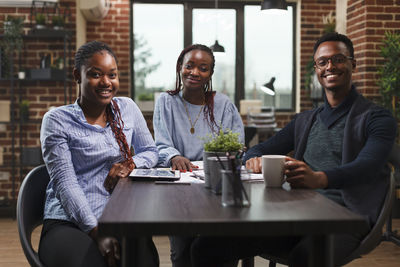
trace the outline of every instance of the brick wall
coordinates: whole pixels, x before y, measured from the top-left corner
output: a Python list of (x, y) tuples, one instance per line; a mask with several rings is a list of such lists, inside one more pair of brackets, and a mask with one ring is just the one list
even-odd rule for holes
[(378, 99), (380, 95), (377, 83), (378, 75), (377, 70), (382, 63), (382, 58), (379, 53), (382, 42), (386, 30), (395, 30), (399, 31), (400, 27), (400, 0), (349, 0), (347, 11), (347, 28), (348, 36), (352, 39), (355, 50), (355, 56), (357, 60), (357, 70), (353, 77), (359, 91), (371, 99)]
[[(6, 199), (13, 199), (17, 194), (21, 179), (33, 166), (27, 166), (19, 171), (18, 165), (20, 162), (20, 146), (31, 148), (40, 148), (39, 136), (41, 119), (47, 110), (52, 106), (59, 106), (70, 102), (69, 98), (70, 87), (72, 93), (71, 97), (72, 101), (76, 98), (72, 82), (67, 82), (67, 98), (65, 101), (64, 92), (64, 81), (14, 81), (14, 96), (15, 131), (13, 137), (10, 124), (2, 124), (7, 130), (0, 132), (0, 148), (3, 152), (3, 159), (4, 163), (0, 167), (0, 171), (10, 173), (10, 179), (0, 181), (0, 208), (6, 201)], [(13, 53), (14, 65), (14, 71), (17, 72), (20, 68), (25, 69), (32, 69), (39, 68), (41, 56), (45, 54), (52, 54), (53, 58), (64, 57), (64, 44), (63, 39), (45, 38), (24, 38), (24, 43), (20, 55)], [(24, 33), (28, 34), (31, 29), (30, 7), (19, 8), (13, 7), (0, 7), (0, 32), (3, 33), (3, 23), (7, 16), (11, 16), (24, 18)], [(71, 73), (71, 68), (73, 52), (75, 48), (75, 0), (60, 0), (61, 11), (65, 9), (68, 4), (70, 11), (70, 16), (65, 27), (71, 32), (70, 46), (72, 50), (69, 55), (67, 50), (68, 65), (67, 73)], [(18, 103), (22, 100), (28, 100), (30, 104), (29, 109), (29, 122), (20, 124), (19, 107)], [(0, 80), (0, 100), (10, 100), (11, 92), (10, 80)], [(12, 142), (14, 136), (15, 152), (14, 157), (17, 168), (13, 178), (11, 165), (12, 159)], [(12, 183), (14, 177), (16, 191), (12, 190), (13, 185)], [(47, 27), (51, 27), (51, 22), (47, 22)]]
[[(382, 60), (379, 55), (379, 48), (385, 29), (400, 29), (400, 0), (349, 0), (347, 14), (348, 23), (347, 30), (349, 37), (354, 41), (358, 66), (354, 78), (361, 92), (372, 98), (379, 96), (378, 89), (376, 82), (377, 77), (376, 70)], [(111, 8), (107, 17), (99, 22), (87, 22), (87, 41), (96, 40), (107, 42), (114, 50), (119, 60), (120, 80), (120, 95), (128, 96), (130, 87), (129, 46), (129, 0), (111, 0)], [(301, 89), (300, 104), (301, 110), (311, 109), (311, 102), (309, 98), (309, 91), (304, 88), (305, 67), (312, 55), (313, 44), (323, 32), (322, 15), (327, 15), (331, 10), (335, 11), (336, 0), (302, 0), (299, 6), (301, 17), (300, 43)], [(64, 91), (62, 82), (30, 82), (21, 86), (21, 98), (31, 100), (30, 115), (34, 122), (22, 126), (22, 145), (32, 147), (39, 146), (39, 137), (40, 119), (50, 106), (58, 106), (64, 104)], [(51, 51), (58, 56), (62, 55), (62, 44), (49, 40), (28, 40), (23, 50), (23, 63), (25, 67), (38, 66), (41, 53)], [(10, 125), (6, 125), (7, 130), (0, 133), (0, 145), (4, 152), (4, 165), (0, 167), (0, 171), (10, 172), (11, 152), (11, 142), (12, 138)], [(10, 8), (0, 7), (0, 33), (5, 18), (8, 14), (21, 16), (25, 18), (25, 31), (29, 31), (29, 8)], [(69, 3), (71, 11), (71, 16), (67, 27), (72, 33), (71, 47), (73, 52), (76, 46), (75, 33), (75, 0), (60, 0), (61, 4)], [(11, 179), (4, 181), (0, 181), (0, 197), (12, 198)], [(10, 89), (9, 82), (0, 81), (0, 100), (8, 100), (10, 96)], [(282, 127), (293, 117), (292, 113), (277, 113), (278, 127)], [(15, 135), (16, 152), (16, 160), (19, 161), (19, 135)], [(19, 188), (20, 178), (31, 168), (25, 168), (21, 177), (17, 171), (16, 178), (16, 188)], [(76, 98), (74, 84), (72, 84), (72, 101)], [(150, 126), (151, 116), (146, 116)], [(16, 127), (18, 134), (20, 128)]]
[(301, 68), (300, 72), (301, 82), (300, 109), (302, 111), (312, 109), (312, 103), (310, 99), (310, 91), (304, 87), (306, 72), (306, 65), (311, 60), (313, 53), (313, 47), (315, 42), (324, 32), (324, 28), (322, 18), (323, 15), (328, 15), (330, 11), (335, 11), (336, 7), (336, 0), (301, 0), (301, 12), (300, 48), (300, 64)]
[(105, 19), (98, 22), (87, 22), (87, 41), (97, 40), (107, 43), (114, 51), (118, 59), (118, 66), (120, 73), (120, 90), (118, 94), (120, 96), (130, 96), (130, 56), (129, 52), (130, 48), (129, 5), (130, 0), (112, 0), (110, 10)]

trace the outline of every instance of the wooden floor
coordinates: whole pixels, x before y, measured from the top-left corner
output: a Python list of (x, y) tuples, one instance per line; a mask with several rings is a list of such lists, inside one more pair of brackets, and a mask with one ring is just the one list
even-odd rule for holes
[[(26, 260), (20, 245), (16, 221), (9, 219), (0, 219), (0, 267), (29, 267), (28, 263)], [(372, 266), (385, 267), (400, 267), (400, 247), (390, 242), (382, 242), (375, 250), (363, 258), (356, 260), (345, 266), (348, 267), (368, 267)], [(170, 267), (171, 265), (169, 258), (169, 242), (167, 237), (155, 237), (154, 240), (160, 255), (161, 267)], [(258, 257), (257, 256), (255, 266), (257, 267), (268, 266), (268, 262), (265, 260)], [(32, 238), (34, 246), (37, 246), (39, 239), (40, 229), (36, 229)], [(400, 230), (400, 219), (395, 219), (393, 223), (393, 228)]]

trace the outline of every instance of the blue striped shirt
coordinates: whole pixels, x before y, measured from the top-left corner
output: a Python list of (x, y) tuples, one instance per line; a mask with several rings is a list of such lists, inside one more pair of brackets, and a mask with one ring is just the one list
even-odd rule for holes
[[(102, 127), (98, 125), (92, 125), (87, 122), (80, 106), (76, 103), (59, 107), (46, 113), (43, 119), (40, 136), (43, 157), (51, 178), (46, 191), (46, 198), (44, 214), (44, 219), (57, 219), (70, 221), (78, 225), (83, 231), (88, 232), (97, 225), (97, 220), (101, 215), (110, 195), (104, 188), (103, 183), (112, 165), (123, 160), (119, 147), (110, 126)], [(156, 165), (158, 158), (158, 153), (153, 139), (147, 127), (145, 119), (137, 106), (130, 98), (119, 97), (114, 99), (120, 108), (121, 116), (125, 126), (123, 130), (129, 146), (133, 146), (135, 153), (133, 160), (137, 168), (148, 168)]]

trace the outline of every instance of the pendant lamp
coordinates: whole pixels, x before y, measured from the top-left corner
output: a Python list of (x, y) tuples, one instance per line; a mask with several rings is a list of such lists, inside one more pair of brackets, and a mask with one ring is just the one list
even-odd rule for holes
[(210, 45), (210, 49), (214, 52), (217, 52), (224, 53), (225, 51), (224, 47), (219, 44), (217, 39), (214, 44), (211, 47)]
[(287, 4), (285, 0), (264, 0), (261, 5), (261, 10), (287, 10)]
[(261, 86), (260, 89), (267, 94), (273, 96), (275, 95), (275, 89), (273, 83), (274, 85), (275, 77), (272, 77), (269, 82)]
[[(215, 53), (224, 53), (225, 51), (224, 47), (218, 43), (218, 41), (217, 36), (214, 44), (210, 46), (210, 49)], [(217, 12), (216, 27), (216, 36), (218, 35), (218, 14)], [(218, 0), (215, 0), (215, 9), (218, 13)]]

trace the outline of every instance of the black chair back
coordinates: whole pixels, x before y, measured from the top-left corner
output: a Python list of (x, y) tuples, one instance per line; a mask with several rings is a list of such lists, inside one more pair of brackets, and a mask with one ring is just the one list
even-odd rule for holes
[(24, 253), (31, 266), (38, 267), (44, 267), (44, 265), (40, 262), (38, 254), (33, 248), (31, 242), (31, 234), (35, 228), (43, 223), (43, 216), (46, 191), (50, 178), (45, 165), (40, 165), (29, 172), (22, 183), (19, 192), (17, 204), (17, 221), (20, 240)]
[(388, 190), (383, 204), (379, 215), (375, 224), (372, 228), (368, 235), (364, 237), (360, 244), (358, 248), (354, 251), (346, 258), (345, 262), (348, 262), (356, 258), (366, 254), (370, 252), (378, 246), (382, 240), (383, 231), (383, 226), (389, 218), (391, 213), (395, 195), (396, 182), (395, 181), (395, 171), (400, 169), (400, 149), (399, 145), (395, 144), (393, 148), (389, 157), (388, 161), (392, 166), (392, 170), (390, 176), (390, 182)]

